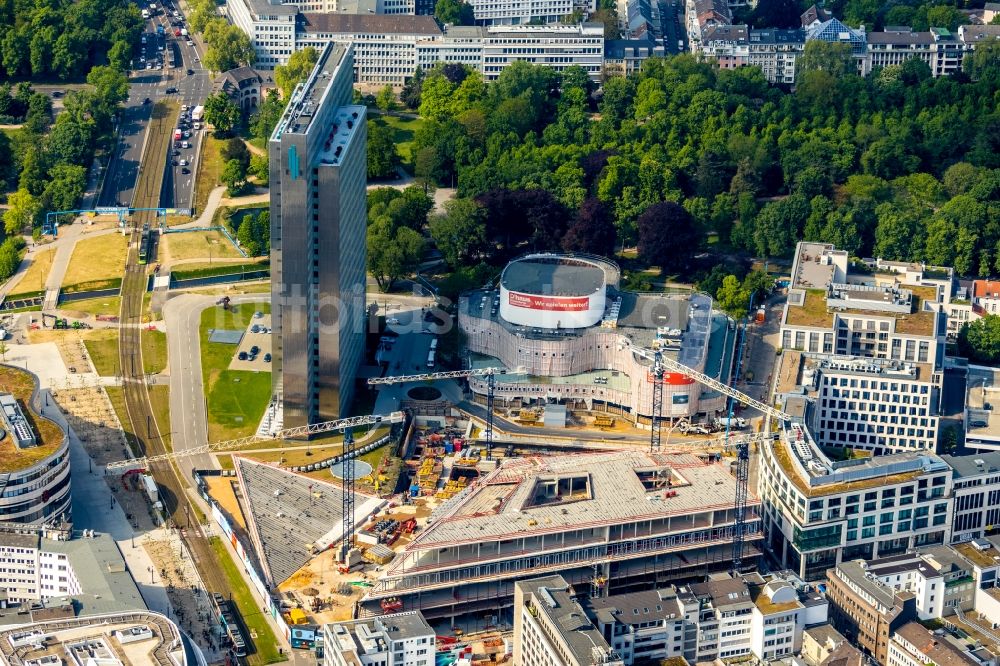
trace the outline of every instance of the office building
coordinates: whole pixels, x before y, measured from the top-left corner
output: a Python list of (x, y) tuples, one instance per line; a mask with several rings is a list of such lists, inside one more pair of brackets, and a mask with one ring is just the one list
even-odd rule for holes
[(963, 542), (982, 537), (1000, 526), (1000, 450), (970, 455), (957, 456), (945, 455), (941, 459), (951, 467), (953, 476), (953, 488), (954, 506), (952, 526), (952, 541)]
[[(1000, 451), (1000, 413), (994, 410), (994, 405), (1000, 404), (1000, 369), (992, 367), (969, 364), (966, 370), (965, 384), (966, 390), (964, 406), (965, 447), (983, 453)], [(978, 457), (983, 460), (991, 460), (990, 466), (994, 468), (998, 467), (996, 458)], [(964, 469), (969, 469), (968, 465), (959, 465)], [(984, 525), (996, 523), (992, 520)]]
[(296, 88), (269, 141), (273, 353), (273, 392), (282, 407), (282, 423), (287, 428), (338, 418), (348, 412), (365, 341), (366, 225), (366, 108), (352, 105), (353, 48), (327, 44), (307, 81)]
[(569, 67), (582, 67), (594, 82), (601, 82), (604, 57), (604, 26), (599, 23), (584, 23), (577, 25), (493, 25), (486, 29), (483, 39), (483, 59), (481, 71), (487, 81), (495, 80), (508, 67), (516, 61), (525, 61), (534, 65), (546, 66), (560, 72)]
[(419, 612), (402, 612), (365, 620), (355, 620), (323, 625), (323, 666), (434, 666), (436, 656), (434, 631)]
[(888, 26), (884, 31), (867, 33), (867, 61), (865, 67), (865, 74), (877, 68), (899, 65), (911, 58), (916, 58), (927, 64), (933, 77), (950, 75), (960, 71), (965, 52), (971, 48), (945, 28), (933, 28), (925, 32), (918, 32), (906, 27), (896, 27)]
[(346, 48), (353, 44), (353, 82), (366, 90), (380, 88), (388, 85), (399, 88), (405, 85), (414, 74), (418, 64), (416, 47), (418, 40), (439, 40), (443, 35), (433, 16), (317, 13), (301, 14), (298, 48), (312, 46), (320, 49), (332, 42)]
[(581, 606), (573, 597), (573, 590), (560, 574), (516, 582), (514, 586), (514, 646), (513, 663), (519, 666), (626, 666), (621, 656), (610, 647), (602, 634), (594, 628)]
[(32, 524), (59, 524), (71, 518), (71, 486), (69, 438), (61, 427), (47, 418), (40, 416), (34, 402), (38, 377), (25, 371), (5, 365), (4, 374), (11, 385), (25, 387), (14, 392), (0, 394), (0, 429), (5, 433), (0, 442), (0, 522)]
[(944, 294), (952, 291), (952, 271), (896, 262), (876, 262), (861, 273), (850, 268), (847, 253), (828, 244), (800, 242), (796, 250), (788, 299), (781, 319), (781, 346), (787, 353), (782, 360), (776, 389), (779, 394), (804, 394), (813, 406), (806, 421), (820, 446), (862, 449), (878, 454), (893, 451), (936, 448), (940, 397), (943, 378)]
[[(557, 571), (571, 585), (599, 584), (601, 595), (647, 589), (657, 582), (664, 584), (692, 580), (711, 572), (731, 569), (736, 482), (726, 467), (685, 454), (652, 454), (636, 451), (623, 451), (611, 454), (580, 454), (510, 459), (434, 510), (428, 528), (417, 533), (382, 571), (380, 579), (367, 591), (360, 614), (379, 614), (389, 599), (409, 610), (421, 610), (429, 621), (487, 612), (504, 618), (511, 612), (514, 582)], [(762, 537), (757, 497), (749, 497), (743, 560), (747, 568), (752, 567)]]
[(909, 622), (893, 632), (889, 645), (885, 666), (981, 666), (981, 662), (966, 651), (953, 644), (949, 637), (936, 635), (917, 622)]
[(530, 3), (519, 0), (470, 0), (468, 4), (472, 6), (477, 24), (484, 25), (504, 25), (525, 26), (529, 24), (557, 23), (564, 18), (579, 10), (585, 17), (597, 9), (596, 0), (538, 0)]
[(820, 450), (804, 426), (794, 423), (784, 427), (778, 440), (763, 442), (758, 484), (769, 538), (768, 546), (777, 561), (807, 581), (821, 580), (827, 568), (855, 559), (871, 559), (904, 553), (919, 546), (948, 543), (950, 539), (952, 472), (945, 462), (933, 454), (916, 451), (834, 462)]
[(23, 619), (3, 617), (0, 610), (0, 663), (13, 666), (149, 666), (153, 664), (165, 666), (196, 666), (207, 662), (199, 647), (169, 617), (143, 609), (113, 608), (97, 617), (75, 616), (72, 604), (49, 608), (38, 607), (22, 613)]
[[(90, 609), (91, 614), (104, 610), (145, 609), (134, 580), (129, 573), (116, 543), (109, 535), (75, 531), (69, 525), (58, 528), (38, 526), (9, 527), (4, 525), (0, 530), (0, 591), (9, 605), (27, 607), (35, 603), (72, 598), (79, 608)], [(7, 624), (0, 616), (0, 624)]]
[(416, 55), (417, 65), (425, 71), (432, 68), (439, 63), (450, 64), (460, 64), (481, 72), (483, 59), (483, 43), (485, 28), (478, 26), (462, 26), (446, 25), (442, 34), (429, 35), (419, 38), (416, 42)]
[(284, 4), (277, 0), (233, 0), (226, 4), (228, 18), (249, 37), (256, 54), (256, 61), (254, 65), (257, 69), (271, 70), (278, 65), (286, 64), (290, 56), (296, 49), (296, 17), (299, 9), (293, 4)]
[(836, 568), (829, 570), (827, 577), (827, 598), (830, 603), (830, 616), (833, 625), (867, 655), (883, 665), (887, 664), (890, 638), (898, 629), (917, 618), (915, 597), (911, 592), (894, 590), (878, 580), (867, 575), (867, 564), (861, 560), (839, 563)]

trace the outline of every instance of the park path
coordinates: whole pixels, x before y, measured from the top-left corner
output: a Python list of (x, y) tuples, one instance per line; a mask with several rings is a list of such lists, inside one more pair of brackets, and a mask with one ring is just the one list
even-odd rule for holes
[(14, 288), (18, 287), (23, 275), (31, 266), (40, 252), (55, 248), (55, 254), (44, 286), (44, 290), (58, 289), (61, 285), (77, 242), (83, 237), (90, 238), (119, 232), (118, 227), (88, 231), (87, 225), (74, 223), (69, 225), (61, 225), (59, 235), (54, 241), (43, 244), (35, 244), (30, 237), (25, 237), (27, 244), (27, 251), (16, 272), (0, 288), (0, 298), (5, 298)]

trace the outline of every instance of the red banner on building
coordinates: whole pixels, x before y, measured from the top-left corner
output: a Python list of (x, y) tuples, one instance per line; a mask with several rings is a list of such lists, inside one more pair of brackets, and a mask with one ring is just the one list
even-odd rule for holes
[(589, 297), (555, 297), (524, 294), (511, 291), (509, 295), (509, 304), (512, 306), (537, 310), (554, 311), (587, 311), (589, 307)]
[[(681, 373), (664, 373), (663, 384), (666, 385), (687, 385), (695, 383), (695, 380)], [(647, 371), (647, 383), (654, 383), (655, 379), (652, 372)]]

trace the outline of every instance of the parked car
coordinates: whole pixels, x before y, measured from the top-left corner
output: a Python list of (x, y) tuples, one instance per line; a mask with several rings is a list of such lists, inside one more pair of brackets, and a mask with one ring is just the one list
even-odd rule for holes
[(258, 324), (253, 324), (251, 327), (251, 333), (259, 333), (261, 328)]
[(252, 354), (256, 355), (260, 351), (258, 346), (255, 345), (251, 347), (250, 352)]
[(165, 92), (167, 94), (176, 94), (179, 90), (175, 87), (168, 87)]
[(187, 160), (185, 159), (181, 159), (180, 162), (180, 166), (186, 166), (189, 164)]
[(189, 69), (186, 70), (187, 75), (192, 75), (194, 74), (194, 70), (189, 68)]
[(272, 357), (271, 353), (265, 353), (263, 359), (265, 363), (270, 363), (272, 359)]
[(189, 175), (191, 172), (189, 168), (185, 167), (181, 169), (181, 173), (185, 175)]
[(247, 352), (243, 351), (240, 351), (238, 355), (238, 360), (244, 361), (247, 360), (248, 356)]

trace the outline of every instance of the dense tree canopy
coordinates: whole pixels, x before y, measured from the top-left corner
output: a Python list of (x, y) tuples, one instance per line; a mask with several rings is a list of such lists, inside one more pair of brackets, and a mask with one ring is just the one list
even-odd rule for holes
[(103, 64), (111, 55), (128, 56), (123, 64), (127, 64), (143, 30), (143, 21), (138, 6), (126, 0), (6, 0), (0, 4), (0, 80), (15, 78), (81, 80), (94, 65)]
[[(415, 132), (412, 150), (417, 174), (441, 186), (457, 185), (459, 198), (476, 201), (486, 209), (483, 250), (454, 256), (467, 268), (484, 261), (495, 266), (524, 251), (577, 248), (594, 198), (602, 203), (613, 224), (616, 246), (640, 244), (640, 255), (670, 270), (683, 270), (704, 246), (705, 234), (717, 234), (720, 248), (770, 256), (788, 256), (799, 239), (833, 242), (857, 255), (954, 265), (964, 275), (993, 275), (1000, 272), (1000, 52), (1000, 47), (981, 44), (969, 62), (967, 73), (933, 79), (922, 63), (910, 62), (861, 78), (843, 47), (810, 45), (795, 92), (768, 85), (759, 69), (720, 70), (686, 55), (648, 61), (632, 78), (607, 80), (600, 100), (596, 100), (583, 73), (572, 68), (562, 74), (518, 62), (488, 85), (470, 72), (440, 67), (427, 71), (401, 96), (405, 104), (417, 103), (427, 121)], [(665, 202), (672, 202), (670, 220), (691, 219), (679, 226), (684, 234), (664, 233), (672, 245), (655, 244), (639, 219), (651, 220)]]
[(987, 315), (980, 319), (964, 325), (959, 334), (958, 341), (960, 353), (975, 362), (993, 364), (1000, 361), (1000, 316), (994, 315)]

